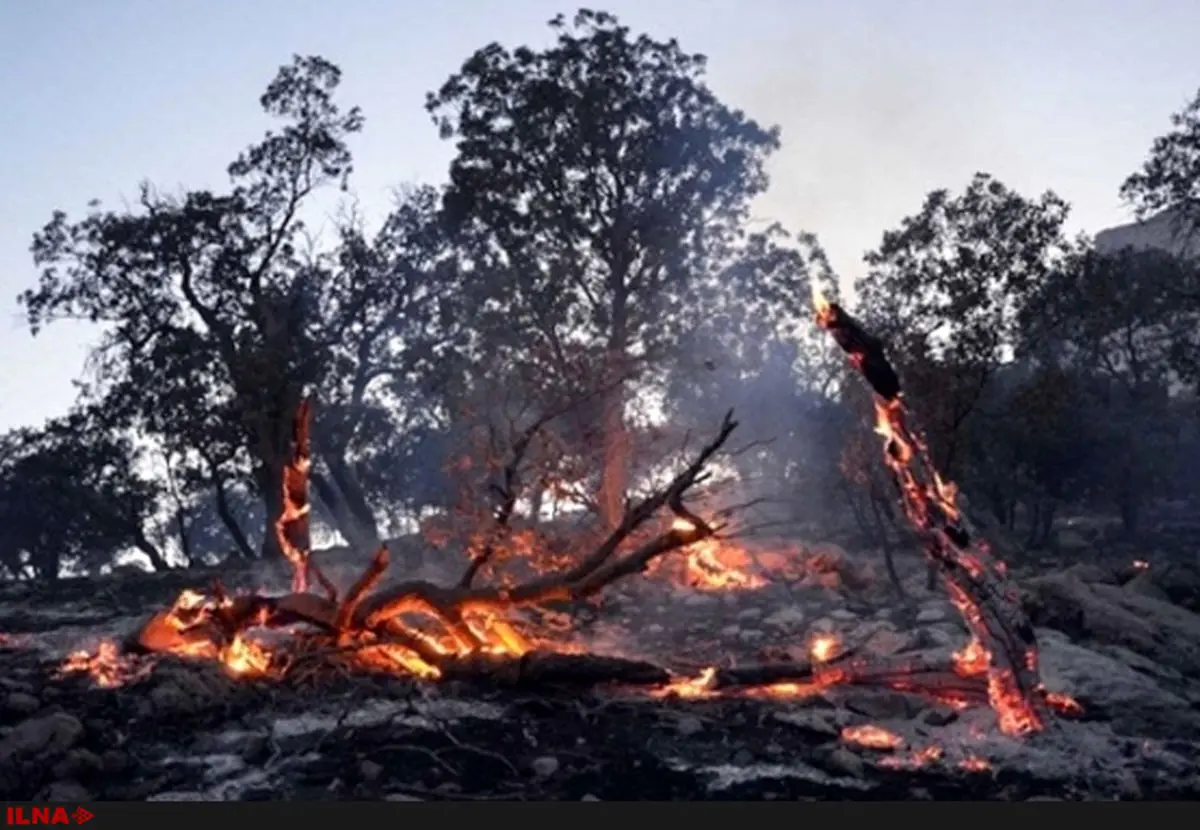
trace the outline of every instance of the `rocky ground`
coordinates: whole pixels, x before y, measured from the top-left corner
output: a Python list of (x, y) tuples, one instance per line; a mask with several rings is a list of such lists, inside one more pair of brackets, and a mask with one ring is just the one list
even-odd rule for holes
[[(837, 688), (803, 698), (757, 694), (701, 699), (656, 696), (643, 689), (551, 690), (415, 683), (403, 678), (338, 674), (281, 683), (230, 678), (215, 666), (160, 660), (129, 666), (139, 677), (115, 688), (99, 688), (90, 676), (59, 671), (66, 653), (126, 634), (185, 587), (204, 587), (204, 573), (117, 576), (49, 585), (5, 585), (0, 593), (0, 798), (64, 800), (429, 799), (1190, 799), (1200, 797), (1200, 620), (1194, 612), (1196, 566), (1075, 566), (1021, 579), (1039, 634), (1047, 686), (1076, 697), (1084, 711), (1076, 720), (1056, 720), (1044, 734), (1018, 740), (1002, 737), (989, 710), (958, 711), (901, 693)], [(677, 587), (661, 578), (635, 580), (611, 590), (601, 607), (579, 614), (569, 636), (590, 650), (650, 659), (686, 676), (705, 666), (769, 660), (800, 651), (816, 632), (829, 631), (877, 656), (945, 653), (965, 642), (965, 630), (944, 598), (924, 591), (919, 560), (901, 562), (912, 602), (899, 602), (869, 555), (851, 557), (833, 550), (817, 578), (773, 582), (756, 590), (713, 593)], [(898, 737), (899, 745), (873, 749), (847, 739), (845, 728), (875, 725)], [(245, 590), (284, 584), (274, 572), (243, 570), (222, 577)]]

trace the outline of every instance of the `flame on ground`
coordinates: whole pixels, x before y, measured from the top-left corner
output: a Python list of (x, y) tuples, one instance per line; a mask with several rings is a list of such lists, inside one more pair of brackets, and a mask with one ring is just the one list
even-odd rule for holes
[[(694, 543), (686, 549), (686, 581), (689, 586), (703, 591), (752, 590), (760, 588), (767, 584), (767, 580), (749, 570), (749, 556), (740, 548), (718, 539), (708, 538)], [(674, 529), (686, 532), (696, 529), (688, 519), (676, 518), (672, 525)]]
[(990, 661), (990, 655), (984, 646), (976, 639), (972, 638), (963, 648), (953, 653), (952, 658), (956, 673), (964, 677), (971, 677), (986, 674)]
[(95, 685), (101, 688), (117, 688), (129, 682), (147, 676), (154, 664), (122, 654), (117, 643), (110, 641), (102, 641), (94, 653), (83, 649), (69, 654), (59, 668), (59, 675), (87, 674)]
[(979, 773), (988, 771), (992, 768), (990, 762), (978, 756), (969, 755), (959, 762), (958, 767), (962, 770), (968, 772)]
[(666, 685), (654, 691), (654, 697), (674, 697), (686, 699), (691, 699), (711, 697), (716, 694), (713, 687), (717, 671), (716, 667), (705, 667), (695, 677), (687, 678), (679, 678)]
[(840, 640), (835, 634), (821, 633), (814, 636), (809, 643), (808, 650), (811, 660), (815, 663), (823, 663), (828, 662), (838, 656), (842, 650), (842, 645)]
[(864, 725), (847, 726), (841, 730), (840, 737), (846, 743), (866, 748), (878, 750), (894, 750), (903, 747), (906, 742), (897, 734), (877, 725), (863, 724)]
[(886, 756), (879, 760), (879, 765), (886, 768), (894, 769), (913, 770), (922, 768), (941, 760), (944, 755), (944, 751), (939, 745), (931, 745), (913, 750), (902, 754)]
[(1082, 705), (1070, 695), (1059, 692), (1047, 691), (1045, 694), (1045, 699), (1048, 706), (1061, 714), (1072, 716), (1079, 716), (1085, 713)]

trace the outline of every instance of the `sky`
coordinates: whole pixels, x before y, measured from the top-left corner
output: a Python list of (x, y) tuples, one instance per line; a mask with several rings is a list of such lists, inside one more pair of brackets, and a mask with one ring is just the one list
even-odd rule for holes
[[(1122, 180), (1140, 165), (1152, 140), (1200, 86), (1200, 3), (1195, 0), (1004, 0), (654, 0), (640, 3), (612, 0), (594, 6), (613, 12), (629, 26), (709, 55), (709, 83), (725, 102), (782, 129), (783, 146), (771, 163), (772, 187), (755, 208), (756, 217), (816, 233), (845, 281), (861, 272), (861, 256), (936, 188), (962, 189), (975, 171), (986, 171), (1031, 197), (1051, 188), (1073, 204), (1072, 230), (1095, 231), (1130, 220), (1117, 195)], [(422, 107), (425, 93), (436, 88), (476, 49), (494, 40), (510, 46), (547, 42), (549, 18), (577, 7), (561, 0), (457, 0), (441, 5), (390, 0), (0, 0), (0, 399), (0, 431), (66, 413), (96, 332), (82, 324), (59, 323), (31, 338), (15, 298), (38, 277), (28, 251), (31, 236), (59, 208), (79, 216), (93, 197), (117, 207), (146, 179), (166, 189), (221, 187), (226, 164), (267, 127), (256, 101), (277, 68), (295, 53), (322, 55), (343, 67), (345, 101), (362, 106), (368, 123), (357, 141), (355, 189), (366, 214), (381, 215), (399, 184), (443, 181), (453, 147), (440, 140)]]

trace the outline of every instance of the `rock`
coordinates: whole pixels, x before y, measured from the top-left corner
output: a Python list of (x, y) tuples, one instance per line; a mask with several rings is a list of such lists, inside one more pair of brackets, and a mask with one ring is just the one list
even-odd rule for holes
[(881, 691), (849, 687), (832, 693), (836, 693), (846, 709), (874, 720), (899, 719), (910, 719), (918, 717), (925, 709), (925, 703), (914, 696), (892, 691)]
[(763, 611), (760, 609), (751, 607), (742, 610), (736, 615), (736, 619), (740, 621), (753, 621), (759, 619), (763, 616)]
[(266, 734), (254, 733), (246, 736), (241, 745), (239, 754), (243, 761), (249, 764), (258, 764), (267, 760), (270, 754), (270, 743)]
[(1093, 583), (1117, 585), (1119, 580), (1115, 569), (1106, 565), (1085, 562), (1072, 565), (1065, 569), (1061, 573), (1077, 579), (1087, 584)]
[(130, 759), (127, 753), (113, 749), (105, 751), (101, 756), (103, 770), (106, 774), (115, 775), (122, 773), (130, 766)]
[(1151, 677), (1112, 657), (1070, 642), (1061, 632), (1039, 628), (1038, 633), (1043, 681), (1049, 690), (1069, 694), (1078, 700), (1089, 717), (1105, 719), (1116, 734), (1143, 737), (1171, 738), (1181, 735), (1200, 734), (1200, 715), (1184, 698), (1164, 688)]
[(831, 752), (826, 760), (827, 765), (831, 770), (849, 775), (856, 778), (862, 777), (865, 771), (865, 763), (861, 758), (844, 747), (839, 746)]
[(962, 631), (956, 626), (952, 627), (947, 625), (937, 625), (927, 628), (920, 629), (918, 633), (918, 647), (930, 646), (938, 648), (956, 648), (962, 645), (964, 640)]
[(1092, 542), (1082, 534), (1075, 530), (1070, 528), (1060, 528), (1055, 531), (1053, 541), (1054, 545), (1058, 550), (1065, 551), (1078, 551), (1088, 549), (1092, 547)]
[(778, 629), (797, 629), (804, 623), (805, 615), (802, 609), (794, 605), (783, 608), (768, 615), (764, 620), (764, 624)]
[(754, 763), (755, 757), (751, 752), (745, 749), (739, 749), (733, 756), (730, 762), (736, 766), (748, 766)]
[(1171, 602), (1170, 598), (1164, 590), (1156, 584), (1154, 578), (1149, 571), (1142, 571), (1122, 586), (1125, 590), (1163, 602)]
[(872, 635), (864, 644), (864, 649), (878, 656), (891, 656), (912, 647), (914, 638), (911, 634), (898, 632), (888, 629), (881, 629)]
[(835, 620), (845, 622), (852, 622), (858, 620), (858, 615), (847, 609), (836, 609), (830, 613), (830, 617)]
[(684, 737), (688, 737), (703, 731), (704, 727), (703, 722), (698, 718), (691, 716), (685, 716), (678, 721), (677, 728), (678, 733)]
[(76, 781), (60, 780), (52, 782), (39, 793), (35, 800), (56, 803), (73, 803), (86, 802), (94, 800), (92, 793)]
[(598, 797), (592, 794), (588, 793), (583, 796), (579, 799), (582, 802), (598, 802), (602, 800)]
[(707, 607), (717, 604), (718, 600), (711, 594), (700, 592), (693, 592), (684, 598), (683, 605), (690, 607)]
[(740, 633), (741, 630), (739, 626), (735, 625), (728, 625), (723, 627), (720, 631), (721, 637), (729, 639), (736, 638)]
[(40, 710), (42, 706), (41, 701), (33, 695), (25, 692), (13, 691), (4, 699), (3, 707), (5, 711), (22, 716), (29, 716)]
[(820, 737), (835, 738), (839, 736), (842, 723), (842, 718), (836, 710), (806, 708), (789, 712), (774, 712), (774, 718), (781, 722), (797, 728), (808, 734)]
[(547, 778), (556, 774), (560, 767), (560, 762), (555, 756), (543, 756), (535, 759), (532, 763), (531, 767), (536, 776), (540, 778)]
[(191, 714), (203, 711), (211, 706), (215, 700), (221, 700), (231, 692), (231, 682), (216, 666), (205, 666), (179, 665), (162, 671), (160, 682), (149, 692), (149, 699), (155, 713), (160, 716), (175, 714)]
[(377, 782), (384, 772), (383, 766), (366, 758), (359, 765), (359, 773), (363, 781), (370, 783)]
[(11, 732), (0, 743), (0, 761), (17, 756), (50, 760), (63, 755), (81, 739), (84, 733), (83, 724), (74, 716), (61, 711), (42, 716), (30, 718), (16, 725)]
[(1056, 629), (1079, 641), (1121, 646), (1190, 677), (1200, 677), (1200, 617), (1184, 608), (1112, 585), (1100, 583), (1086, 583), (1069, 573), (1063, 572), (1033, 579), (1026, 584), (1025, 607), (1035, 625)]
[(86, 749), (76, 748), (69, 751), (66, 756), (53, 767), (52, 773), (55, 778), (62, 779), (86, 779), (96, 774), (103, 772), (104, 767), (102, 759), (94, 753)]
[(1148, 569), (1140, 571), (1125, 587), (1129, 588), (1135, 583), (1145, 586), (1153, 586), (1154, 591), (1162, 597), (1195, 613), (1200, 613), (1200, 562), (1163, 562), (1153, 561)]
[(934, 705), (932, 706), (927, 706), (920, 716), (920, 720), (927, 725), (933, 727), (940, 727), (948, 725), (959, 719), (959, 713), (955, 710), (947, 706)]
[(0, 677), (0, 687), (12, 692), (21, 692), (32, 695), (34, 692), (34, 686), (28, 682), (14, 678), (6, 677)]
[(946, 610), (940, 605), (934, 606), (926, 606), (921, 609), (916, 616), (915, 621), (919, 624), (928, 624), (940, 622), (946, 618)]

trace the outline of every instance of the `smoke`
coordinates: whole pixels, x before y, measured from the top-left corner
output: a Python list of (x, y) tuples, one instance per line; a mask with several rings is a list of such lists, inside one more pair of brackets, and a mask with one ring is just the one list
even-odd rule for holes
[(718, 92), (763, 122), (781, 126), (783, 146), (770, 163), (771, 186), (756, 205), (757, 214), (793, 229), (818, 233), (838, 274), (851, 279), (862, 272), (862, 253), (876, 246), (883, 231), (914, 210), (928, 191), (967, 179), (976, 169), (989, 169), (1011, 157), (1003, 124), (996, 123), (994, 82), (959, 63), (951, 73), (914, 51), (869, 32), (863, 37), (839, 37), (826, 41), (806, 31), (759, 52), (731, 77), (727, 72), (713, 80)]

